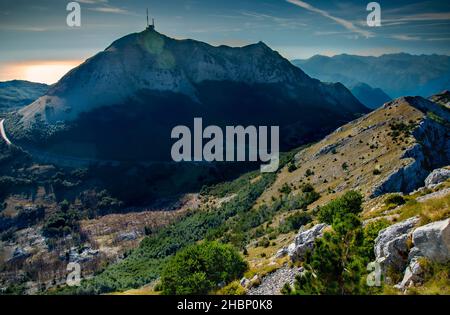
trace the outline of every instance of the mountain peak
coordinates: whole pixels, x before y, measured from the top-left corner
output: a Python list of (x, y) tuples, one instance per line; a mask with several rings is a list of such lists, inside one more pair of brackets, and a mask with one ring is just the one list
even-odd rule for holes
[[(182, 94), (197, 102), (197, 84), (209, 81), (224, 81), (251, 84), (261, 84), (284, 83), (294, 86), (311, 79), (299, 69), (292, 66), (290, 62), (261, 42), (243, 47), (213, 46), (203, 42), (189, 39), (173, 39), (153, 29), (147, 29), (141, 32), (129, 34), (113, 42), (110, 46), (67, 74), (56, 84), (52, 87), (46, 97), (35, 102), (33, 110), (25, 109), (21, 112), (25, 121), (32, 120), (36, 112), (41, 112), (48, 122), (55, 123), (56, 121), (76, 118), (80, 112), (107, 105), (122, 103), (140, 91), (146, 90), (163, 91)], [(51, 115), (44, 109), (52, 106)]]
[[(218, 110), (221, 118), (236, 122), (237, 116), (232, 108), (245, 108), (244, 112), (252, 112), (252, 124), (273, 122), (276, 126), (286, 124), (289, 134), (300, 127), (304, 135), (305, 130), (321, 122), (312, 123), (308, 128), (296, 121), (293, 117), (297, 117), (302, 122), (305, 111), (315, 117), (315, 112), (321, 112), (323, 124), (328, 126), (330, 119), (332, 127), (368, 110), (341, 84), (325, 84), (309, 77), (302, 71), (262, 42), (242, 47), (216, 46), (190, 39), (174, 39), (149, 28), (142, 32), (130, 34), (115, 41), (110, 46), (64, 76), (46, 95), (19, 111), (20, 126), (27, 132), (16, 131), (17, 137), (33, 133), (33, 129), (42, 126), (50, 136), (59, 132), (59, 128), (76, 128), (77, 122), (91, 116), (114, 116), (116, 111), (123, 111), (134, 117), (149, 117), (147, 125), (155, 125), (154, 119), (161, 116), (168, 120), (187, 119), (191, 112), (199, 116), (198, 109), (202, 108), (201, 115), (215, 115)], [(300, 137), (285, 141), (296, 144), (305, 140)], [(170, 131), (162, 131), (155, 126), (156, 133), (170, 135)], [(100, 141), (90, 139), (87, 143), (94, 142), (100, 148)], [(97, 130), (85, 135), (93, 138)], [(136, 147), (129, 147), (130, 154), (136, 151)], [(136, 121), (129, 121), (131, 127), (136, 125)], [(112, 138), (122, 138), (124, 133)], [(108, 123), (102, 130), (110, 128)], [(127, 140), (123, 148), (130, 145)], [(100, 125), (106, 122), (102, 121), (94, 125)], [(296, 113), (285, 114), (288, 110)], [(240, 125), (246, 122), (237, 120)], [(137, 139), (141, 136), (132, 135)], [(39, 138), (36, 142), (42, 143)], [(8, 125), (12, 120), (7, 120)]]
[(269, 46), (262, 41), (259, 41), (259, 42), (254, 45), (256, 45), (263, 48), (267, 48), (271, 50), (273, 50), (269, 47), (267, 47)]

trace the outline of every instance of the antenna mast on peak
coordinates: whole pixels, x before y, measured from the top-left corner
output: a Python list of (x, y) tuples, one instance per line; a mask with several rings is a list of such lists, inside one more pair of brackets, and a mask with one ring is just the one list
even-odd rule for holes
[(149, 21), (149, 12), (147, 7), (147, 28), (145, 29), (150, 30), (154, 30), (155, 28), (155, 21), (153, 17), (152, 19), (152, 23), (150, 26)]

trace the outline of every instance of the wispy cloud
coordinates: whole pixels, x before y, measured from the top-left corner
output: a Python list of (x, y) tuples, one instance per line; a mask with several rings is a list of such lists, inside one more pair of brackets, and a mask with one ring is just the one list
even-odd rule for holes
[(336, 35), (349, 34), (349, 32), (347, 31), (316, 31), (315, 30), (314, 35), (319, 36), (325, 36)]
[(78, 2), (88, 4), (93, 4), (108, 3), (108, 0), (78, 0)]
[(88, 8), (88, 10), (102, 13), (119, 14), (132, 14), (132, 12), (122, 8), (110, 5), (108, 0), (79, 0), (77, 1), (84, 4), (93, 5), (97, 5), (94, 7)]
[(440, 37), (436, 38), (430, 38), (426, 40), (430, 41), (450, 41), (450, 37)]
[(5, 30), (23, 32), (45, 32), (49, 30), (49, 28), (41, 27), (34, 27), (28, 26), (30, 27), (24, 26), (10, 25), (8, 26), (2, 26), (2, 29)]
[(217, 27), (213, 28), (203, 28), (189, 29), (187, 30), (191, 33), (217, 33), (240, 32), (242, 31), (242, 29), (238, 27), (232, 28), (220, 27)]
[(246, 17), (250, 17), (260, 21), (268, 21), (277, 25), (278, 26), (285, 28), (297, 28), (306, 26), (308, 25), (302, 22), (297, 19), (288, 18), (284, 18), (272, 15), (254, 12), (242, 11), (241, 14), (242, 15)]
[(392, 35), (390, 38), (403, 41), (427, 41), (431, 42), (438, 41), (450, 41), (450, 37), (437, 37), (421, 36), (402, 34), (398, 34), (396, 35)]
[(285, 0), (292, 4), (300, 7), (307, 10), (321, 15), (326, 18), (330, 19), (350, 31), (358, 34), (367, 38), (375, 36), (370, 32), (358, 27), (350, 21), (332, 15), (328, 12), (324, 10), (315, 7), (303, 1), (297, 0)]
[(392, 35), (391, 38), (394, 39), (404, 41), (417, 41), (422, 39), (422, 38), (418, 36), (414, 36), (402, 34), (398, 34), (396, 35)]
[(103, 13), (122, 14), (131, 14), (131, 12), (127, 10), (116, 7), (108, 6), (104, 6), (102, 7), (98, 7), (90, 8), (89, 10)]
[(383, 19), (383, 23), (385, 22), (389, 23), (410, 22), (417, 22), (438, 21), (446, 21), (450, 22), (450, 12), (439, 12), (437, 13), (427, 13), (410, 15), (394, 17), (386, 19)]

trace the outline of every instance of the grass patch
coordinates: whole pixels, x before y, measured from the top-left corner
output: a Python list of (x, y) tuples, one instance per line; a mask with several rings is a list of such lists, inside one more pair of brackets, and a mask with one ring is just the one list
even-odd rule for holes
[(432, 263), (428, 261), (424, 263), (421, 260), (421, 264), (425, 270), (425, 279), (423, 285), (417, 287), (413, 287), (408, 290), (408, 294), (415, 295), (450, 295), (450, 263), (442, 264)]
[(217, 295), (233, 296), (234, 295), (238, 296), (240, 295), (244, 295), (246, 294), (246, 290), (240, 285), (239, 281), (234, 281), (229, 284), (221, 289), (218, 290), (214, 293)]
[(405, 220), (414, 216), (419, 216), (421, 220), (420, 221), (421, 226), (431, 222), (438, 221), (450, 217), (450, 194), (445, 196), (440, 198), (430, 199), (423, 202), (418, 202), (415, 200), (411, 200), (407, 201), (405, 205), (401, 207), (398, 211), (399, 215), (400, 215), (398, 220), (401, 221)]
[[(445, 264), (433, 263), (426, 259), (421, 259), (420, 263), (424, 271), (424, 280), (422, 284), (418, 286), (414, 286), (407, 289), (406, 294), (411, 295), (450, 295), (450, 262)], [(397, 289), (390, 285), (383, 286), (382, 295), (399, 295), (404, 293)]]

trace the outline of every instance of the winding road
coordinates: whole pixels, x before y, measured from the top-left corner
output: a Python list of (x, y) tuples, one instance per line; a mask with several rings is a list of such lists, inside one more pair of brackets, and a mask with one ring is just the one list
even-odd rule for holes
[(4, 126), (4, 120), (3, 118), (0, 122), (0, 132), (1, 136), (5, 142), (9, 145), (11, 145), (12, 144), (10, 140), (8, 138), (5, 131)]

